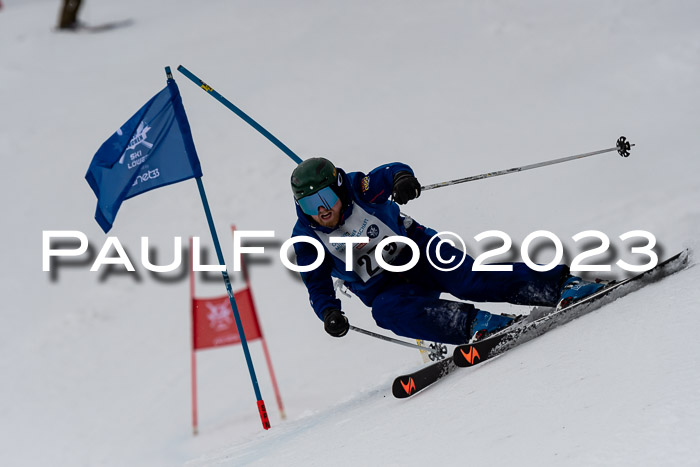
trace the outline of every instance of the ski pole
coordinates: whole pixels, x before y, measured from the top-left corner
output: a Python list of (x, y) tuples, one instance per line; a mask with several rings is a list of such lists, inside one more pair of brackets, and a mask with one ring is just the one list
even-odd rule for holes
[(281, 150), (296, 163), (301, 163), (302, 159), (278, 139), (248, 115), (191, 72), (183, 66), (179, 64), (177, 70), (218, 101), (241, 118)]
[(439, 354), (439, 350), (411, 343), (396, 339), (383, 335), (372, 332), (367, 330), (350, 325), (349, 329), (357, 332), (363, 334), (382, 340), (400, 345), (407, 347), (416, 349), (427, 352), (432, 355), (438, 358), (442, 358)]
[(459, 179), (432, 184), (420, 187), (422, 191), (488, 178), (509, 174), (570, 161), (605, 153), (616, 151), (623, 157), (628, 157), (630, 153), (630, 149), (635, 145), (626, 140), (626, 136), (622, 136), (618, 139), (615, 147), (597, 151), (575, 155), (543, 162), (523, 166), (499, 171), (486, 173)]

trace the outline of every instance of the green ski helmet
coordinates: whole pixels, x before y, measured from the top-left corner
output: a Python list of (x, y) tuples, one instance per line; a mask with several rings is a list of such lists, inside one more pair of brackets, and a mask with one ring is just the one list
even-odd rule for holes
[(291, 177), (291, 184), (295, 199), (297, 200), (315, 193), (326, 187), (335, 188), (338, 184), (338, 172), (335, 166), (329, 160), (319, 157), (307, 159), (300, 163), (293, 171)]

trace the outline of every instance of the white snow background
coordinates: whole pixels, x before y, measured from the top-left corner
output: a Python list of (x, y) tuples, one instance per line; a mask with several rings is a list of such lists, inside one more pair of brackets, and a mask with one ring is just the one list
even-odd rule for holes
[[(140, 236), (149, 236), (161, 263), (171, 262), (173, 237), (198, 235), (210, 250), (211, 241), (194, 180), (155, 190), (123, 203), (112, 232), (127, 249), (139, 275), (91, 273), (89, 259), (58, 269), (55, 280), (41, 268), (42, 230), (81, 230), (97, 252), (106, 238), (94, 220), (95, 198), (83, 177), (93, 155), (103, 141), (166, 84), (163, 66), (185, 65), (304, 157), (324, 155), (346, 170), (368, 171), (384, 162), (406, 161), (425, 184), (611, 147), (621, 134), (637, 145), (627, 160), (613, 153), (532, 171), (427, 192), (402, 209), (423, 224), (463, 235), (473, 255), (485, 250), (472, 236), (496, 228), (512, 236), (514, 261), (527, 233), (549, 229), (565, 242), (568, 261), (585, 248), (570, 237), (590, 228), (606, 233), (614, 244), (610, 254), (594, 259), (640, 261), (617, 236), (639, 228), (654, 233), (662, 259), (697, 242), (700, 231), (699, 133), (700, 75), (700, 4), (692, 1), (359, 1), (351, 2), (279, 1), (87, 0), (80, 18), (91, 24), (133, 18), (132, 26), (99, 34), (53, 32), (60, 1), (6, 0), (0, 14), (0, 152), (2, 156), (2, 300), (0, 320), (0, 466), (339, 465), (700, 465), (700, 343), (698, 327), (700, 267), (691, 268), (602, 308), (483, 365), (457, 373), (411, 400), (395, 400), (389, 391), (393, 376), (421, 366), (419, 353), (353, 333), (339, 340), (328, 336), (309, 307), (305, 287), (279, 262), (277, 246), (290, 235), (295, 216), (288, 180), (295, 163), (236, 116), (175, 71), (204, 171), (204, 181), (229, 265), (232, 257), (229, 228), (276, 231), (263, 258), (251, 264), (253, 289), (289, 418), (280, 420), (259, 342), (250, 346), (273, 429), (263, 432), (240, 346), (199, 353), (200, 435), (191, 434), (188, 281), (159, 282), (140, 265)], [(380, 332), (358, 298), (342, 299), (351, 323)], [(479, 305), (494, 312), (522, 310), (508, 305)], [(534, 259), (548, 262), (553, 252), (542, 247)], [(223, 285), (209, 284), (206, 293), (224, 294)]]

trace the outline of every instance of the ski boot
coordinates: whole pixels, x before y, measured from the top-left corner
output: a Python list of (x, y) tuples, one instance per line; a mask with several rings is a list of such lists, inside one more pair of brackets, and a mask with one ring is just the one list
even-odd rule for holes
[(516, 323), (523, 319), (523, 315), (504, 314), (500, 315), (493, 314), (480, 310), (476, 310), (476, 317), (471, 323), (469, 336), (471, 336), (470, 343), (485, 339), (491, 335)]
[(605, 287), (606, 283), (602, 281), (590, 282), (592, 281), (586, 281), (576, 276), (569, 276), (565, 281), (562, 287), (562, 292), (556, 309), (560, 309), (570, 305), (579, 300), (598, 291), (604, 287)]

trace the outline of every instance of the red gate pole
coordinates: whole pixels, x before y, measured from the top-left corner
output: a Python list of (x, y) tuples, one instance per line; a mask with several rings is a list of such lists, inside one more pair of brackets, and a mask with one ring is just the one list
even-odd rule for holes
[(195, 297), (194, 292), (195, 288), (193, 266), (193, 241), (191, 236), (189, 242), (189, 265), (190, 287), (190, 311), (191, 333), (191, 370), (192, 404), (192, 420), (193, 436), (198, 434), (197, 396), (196, 366), (195, 343), (195, 312), (194, 301)]
[[(286, 415), (282, 401), (281, 396), (273, 368), (272, 362), (270, 356), (262, 328), (258, 322), (261, 337), (262, 347), (269, 371), (276, 399), (282, 420), (286, 419)], [(249, 291), (251, 301), (256, 314), (256, 320), (257, 318), (257, 307), (255, 303), (245, 261), (241, 254), (241, 268), (246, 285)], [(231, 227), (233, 233), (237, 229), (233, 224)]]
[(264, 353), (266, 359), (270, 374), (271, 380), (274, 390), (281, 417), (282, 420), (286, 419), (286, 415), (284, 409), (280, 393), (275, 376), (273, 369), (272, 364), (266, 342), (261, 330), (261, 340)]

